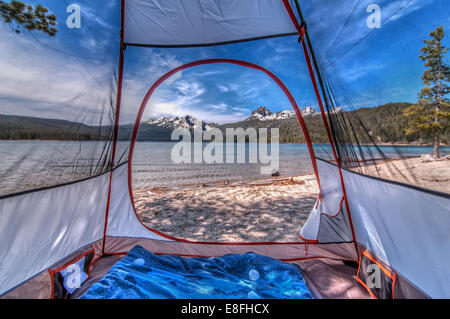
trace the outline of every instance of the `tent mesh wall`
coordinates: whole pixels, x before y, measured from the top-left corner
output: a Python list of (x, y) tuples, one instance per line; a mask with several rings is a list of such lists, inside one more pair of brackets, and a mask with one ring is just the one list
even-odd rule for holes
[[(427, 182), (427, 177), (418, 177), (414, 170), (414, 163), (405, 160), (412, 155), (408, 146), (394, 145), (384, 146), (391, 143), (406, 144), (418, 140), (429, 145), (433, 143), (433, 133), (415, 133), (407, 136), (408, 120), (402, 115), (405, 108), (418, 100), (417, 95), (423, 85), (420, 77), (425, 69), (419, 57), (423, 42), (436, 27), (448, 25), (448, 4), (444, 1), (421, 2), (406, 0), (394, 2), (379, 0), (376, 4), (380, 14), (380, 26), (371, 26), (373, 15), (376, 9), (370, 1), (349, 1), (344, 8), (334, 1), (324, 1), (322, 11), (308, 1), (292, 1), (293, 8), (301, 10), (302, 15), (299, 20), (304, 20), (313, 51), (309, 51), (314, 59), (315, 65), (320, 74), (321, 92), (328, 115), (328, 119), (342, 167), (362, 173), (386, 178), (421, 187), (434, 189), (443, 192), (449, 192), (447, 187)], [(324, 24), (318, 23), (319, 15), (333, 18), (329, 22), (337, 27), (325, 31)], [(441, 135), (442, 144), (448, 144), (448, 125), (444, 125)], [(400, 161), (387, 163), (381, 171), (378, 165), (389, 159), (404, 159)], [(441, 147), (441, 155), (448, 155), (448, 147)], [(423, 153), (429, 153), (431, 148), (422, 150)], [(444, 40), (444, 44), (449, 42), (448, 37)], [(375, 112), (373, 106), (379, 106)], [(421, 10), (426, 6), (428, 10)]]
[[(67, 0), (48, 4), (48, 15), (55, 14), (57, 23), (55, 36), (51, 36), (44, 32), (30, 31), (14, 22), (0, 24), (0, 33), (2, 48), (0, 55), (1, 65), (0, 112), (1, 141), (0, 151), (2, 162), (0, 170), (0, 195), (4, 195), (59, 185), (95, 176), (107, 172), (110, 168), (116, 100), (117, 72), (120, 25), (104, 25), (103, 21), (120, 20), (120, 3), (112, 3), (105, 9), (100, 2), (88, 7), (93, 11), (83, 11), (80, 28), (69, 28), (70, 22), (64, 19), (70, 15), (65, 11), (71, 3)], [(89, 1), (78, 1), (78, 6), (82, 8), (89, 6)], [(26, 1), (36, 9), (38, 1)], [(90, 18), (98, 15), (97, 19)]]
[[(4, 144), (2, 156), (5, 160), (2, 170), (1, 195), (43, 187), (52, 186), (101, 174), (109, 169), (113, 134), (112, 127), (115, 115), (119, 33), (120, 26), (103, 23), (120, 17), (120, 3), (112, 4), (101, 10), (101, 19), (84, 19), (81, 29), (67, 27), (63, 18), (69, 16), (65, 11), (70, 2), (65, 1), (51, 5), (49, 14), (56, 13), (58, 20), (57, 33), (53, 37), (41, 32), (23, 30), (19, 35), (12, 31), (13, 25), (1, 24), (2, 43), (6, 44), (1, 54), (4, 64), (1, 106), (2, 122), (2, 139), (23, 141), (18, 146), (28, 155), (17, 158), (10, 150), (13, 144)], [(394, 141), (409, 141), (421, 138), (424, 143), (431, 143), (431, 135), (404, 136), (406, 122), (402, 121), (393, 131), (393, 123), (381, 123), (372, 117), (371, 110), (361, 108), (396, 102), (415, 102), (422, 64), (417, 56), (425, 38), (432, 29), (446, 23), (446, 1), (433, 1), (425, 12), (423, 6), (411, 0), (404, 0), (391, 3), (382, 1), (378, 4), (382, 9), (382, 28), (367, 28), (367, 1), (355, 1), (343, 8), (333, 1), (326, 1), (319, 11), (311, 1), (290, 1), (299, 19), (297, 8), (301, 8), (314, 52), (310, 51), (319, 71), (323, 99), (330, 114), (328, 118), (342, 166), (365, 173), (378, 174), (374, 161), (394, 156), (404, 157), (408, 150), (401, 147), (378, 147), (374, 145)], [(145, 90), (163, 73), (180, 64), (207, 57), (239, 58), (262, 65), (282, 78), (293, 76), (298, 79), (298, 88), (290, 87), (300, 106), (317, 105), (310, 87), (302, 53), (295, 34), (286, 37), (213, 47), (176, 48), (172, 49), (127, 47), (125, 53), (125, 70), (120, 125), (133, 123), (135, 114)], [(116, 165), (127, 160), (127, 140), (131, 134), (125, 127), (120, 127)], [(261, 61), (257, 56), (257, 49), (273, 49), (273, 61)], [(291, 70), (279, 70), (276, 58), (292, 59), (294, 65)], [(318, 137), (314, 134), (315, 123), (310, 125), (310, 131), (315, 145), (324, 143), (323, 126)], [(432, 24), (413, 23), (422, 14), (433, 15)], [(59, 140), (43, 147), (22, 140)], [(426, 187), (411, 172), (411, 177), (401, 179), (405, 182)], [(15, 75), (17, 69), (27, 69), (33, 75), (26, 79)], [(317, 151), (319, 157), (334, 160), (333, 156), (323, 147)], [(411, 72), (417, 75), (411, 85), (400, 88), (400, 83), (411, 76)], [(333, 28), (331, 32), (321, 20), (323, 16), (332, 17)], [(404, 106), (384, 107), (386, 113), (395, 112), (399, 115)], [(62, 121), (54, 123), (19, 116), (57, 119)], [(291, 51), (282, 53), (283, 42), (292, 41)], [(447, 140), (448, 130), (444, 129), (442, 140), (444, 144)], [(76, 140), (80, 143), (65, 143), (64, 140)], [(395, 165), (390, 165), (389, 170), (396, 171)], [(236, 50), (228, 50), (228, 46), (235, 46)]]

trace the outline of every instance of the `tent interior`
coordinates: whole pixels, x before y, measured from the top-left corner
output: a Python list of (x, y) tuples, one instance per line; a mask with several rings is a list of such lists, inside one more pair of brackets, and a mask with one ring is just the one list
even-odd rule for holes
[[(450, 186), (439, 180), (439, 171), (427, 179), (419, 175), (418, 156), (430, 149), (389, 143), (394, 140), (432, 142), (432, 134), (404, 136), (405, 124), (396, 121), (407, 103), (416, 101), (423, 65), (418, 58), (423, 41), (436, 26), (450, 26), (448, 0), (379, 0), (382, 27), (370, 26), (375, 10), (371, 1), (361, 0), (284, 0), (164, 0), (76, 1), (46, 0), (44, 16), (56, 15), (56, 32), (26, 28), (12, 21), (0, 20), (0, 80), (0, 151), (3, 161), (0, 171), (0, 298), (283, 298), (450, 298), (450, 255)], [(448, 125), (442, 132), (442, 144), (450, 143)], [(255, 128), (256, 143), (247, 142), (249, 128)], [(244, 129), (228, 141), (227, 129)], [(449, 146), (440, 147), (443, 156), (450, 156)], [(175, 130), (174, 121), (183, 122), (183, 130)], [(449, 161), (441, 160), (438, 164), (449, 170)], [(274, 113), (263, 107), (250, 114), (257, 106), (271, 106)], [(34, 9), (41, 1), (28, 0)], [(180, 152), (174, 145), (188, 146)]]

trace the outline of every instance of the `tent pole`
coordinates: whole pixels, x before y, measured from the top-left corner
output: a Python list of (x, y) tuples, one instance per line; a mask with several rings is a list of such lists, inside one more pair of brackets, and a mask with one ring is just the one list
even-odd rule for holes
[[(299, 34), (310, 77), (319, 106), (324, 124), (338, 168), (343, 195), (345, 200), (346, 209), (347, 209), (352, 236), (356, 252), (357, 257), (359, 254), (354, 228), (349, 205), (344, 182), (340, 160), (337, 153), (334, 141), (328, 122), (322, 100), (317, 83), (316, 76), (313, 68), (305, 39), (305, 34), (309, 40), (305, 25), (306, 25), (297, 0), (295, 0), (298, 11), (302, 21), (302, 25), (299, 24), (290, 4), (288, 0), (282, 0), (291, 20), (296, 28)], [(316, 63), (316, 71), (320, 79), (319, 71)], [(323, 87), (323, 83), (321, 80), (322, 91), (324, 94)], [(323, 96), (326, 100), (326, 95)]]
[(121, 19), (120, 42), (119, 64), (118, 69), (118, 81), (117, 85), (115, 115), (113, 137), (112, 150), (111, 157), (110, 174), (108, 192), (106, 209), (105, 214), (104, 230), (103, 234), (102, 247), (102, 255), (106, 254), (105, 253), (106, 235), (107, 230), (108, 220), (110, 206), (112, 183), (112, 178), (114, 169), (117, 144), (120, 112), (122, 93), (123, 76), (124, 64), (124, 18), (125, 0), (121, 0)]
[[(298, 0), (294, 0), (296, 7), (298, 13), (301, 21), (301, 25), (305, 26), (305, 30), (304, 35), (305, 35), (309, 50), (316, 73), (317, 78), (319, 82), (319, 86), (321, 89), (327, 111), (330, 112), (330, 109), (328, 95), (325, 89), (324, 82), (322, 76), (323, 75), (319, 72), (319, 68), (315, 53), (313, 48), (309, 34), (306, 26), (306, 22), (302, 13), (299, 2)], [(333, 128), (333, 123), (330, 121), (329, 123), (331, 132), (336, 132)], [(334, 134), (331, 135), (336, 146), (338, 143)], [(336, 150), (339, 161), (341, 157), (341, 154), (337, 148)]]

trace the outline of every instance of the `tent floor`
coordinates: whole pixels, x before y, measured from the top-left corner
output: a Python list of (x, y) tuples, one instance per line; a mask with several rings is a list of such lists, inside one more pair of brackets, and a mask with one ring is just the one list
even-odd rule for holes
[(124, 255), (111, 255), (107, 256), (103, 256), (98, 261), (97, 260), (91, 269), (90, 273), (90, 277), (87, 281), (83, 283), (81, 287), (74, 292), (71, 297), (73, 299), (77, 299), (81, 298), (83, 294), (87, 292), (91, 286), (102, 279), (107, 273), (118, 261), (124, 257)]
[(308, 287), (315, 298), (336, 299), (370, 299), (371, 297), (367, 290), (360, 285), (356, 280), (357, 269), (346, 265), (342, 261), (338, 261), (330, 259), (312, 259), (296, 262), (302, 270)]
[[(356, 280), (356, 269), (346, 265), (341, 261), (337, 261), (329, 259), (312, 259), (295, 262), (302, 270), (309, 289), (315, 298), (346, 299), (354, 299), (371, 298), (368, 293)], [(84, 293), (88, 291), (91, 286), (105, 276), (109, 269), (123, 257), (123, 255), (114, 255), (110, 256), (105, 256), (99, 259), (93, 266), (91, 270), (90, 277), (71, 297), (77, 299), (81, 297)]]

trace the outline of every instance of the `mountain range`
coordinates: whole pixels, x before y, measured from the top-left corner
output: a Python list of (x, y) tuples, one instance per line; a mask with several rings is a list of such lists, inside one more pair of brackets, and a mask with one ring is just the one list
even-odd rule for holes
[[(276, 113), (272, 113), (267, 107), (262, 106), (254, 110), (249, 118), (245, 120), (257, 120), (264, 121), (279, 120), (283, 120), (297, 117), (293, 110), (286, 110)], [(308, 106), (303, 110), (301, 112), (303, 117), (305, 118), (307, 117), (319, 115), (319, 114), (312, 106)]]
[(165, 117), (161, 117), (157, 119), (153, 119), (142, 121), (142, 125), (152, 126), (173, 129), (179, 128), (192, 129), (200, 129), (204, 131), (208, 130), (218, 125), (215, 123), (208, 123), (198, 120), (192, 116), (188, 115), (183, 117), (171, 117), (173, 118)]
[[(233, 123), (220, 125), (212, 122), (206, 122), (199, 120), (192, 116), (188, 115), (182, 117), (162, 117), (155, 119), (143, 120), (140, 127), (153, 128), (167, 129), (174, 130), (172, 129), (182, 128), (191, 130), (198, 129), (205, 131), (215, 127), (219, 128), (233, 125)], [(297, 117), (294, 111), (288, 110), (272, 113), (267, 107), (261, 106), (252, 112), (251, 116), (243, 121), (253, 121), (253, 120), (265, 122), (277, 120), (286, 120)], [(321, 114), (313, 108), (309, 106), (301, 111), (304, 118), (305, 118)]]
[[(289, 110), (273, 113), (266, 107), (261, 106), (254, 110), (250, 117), (238, 122), (222, 124), (203, 122), (189, 115), (182, 117), (163, 117), (142, 121), (139, 131), (138, 140), (143, 141), (170, 141), (172, 132), (175, 128), (185, 128), (190, 130), (199, 129), (206, 131), (214, 127), (218, 128), (225, 132), (226, 128), (244, 128), (253, 127), (257, 129), (262, 127), (271, 128), (277, 127), (280, 131), (280, 143), (306, 143), (294, 111)], [(112, 134), (112, 126), (108, 125), (98, 126), (87, 125), (80, 123), (62, 120), (40, 118), (9, 115), (0, 115), (0, 140), (36, 139), (45, 140), (102, 140), (109, 139)], [(403, 110), (411, 103), (389, 103), (378, 107), (364, 108), (347, 112), (346, 120), (356, 119), (352, 126), (359, 143), (370, 143), (372, 139), (378, 143), (432, 143), (433, 136), (421, 136), (417, 134), (406, 137), (405, 132), (409, 122), (402, 116)], [(328, 138), (323, 127), (322, 116), (312, 107), (307, 107), (301, 111), (312, 139), (314, 143), (328, 143)], [(119, 140), (129, 140), (133, 131), (134, 123), (119, 125)], [(449, 145), (450, 140), (450, 128), (445, 128), (442, 133), (441, 137), (442, 143)]]

